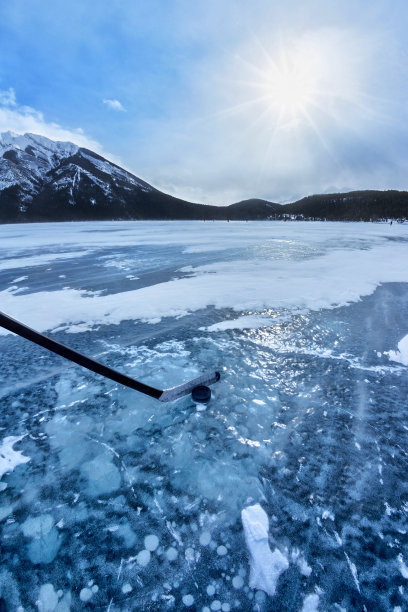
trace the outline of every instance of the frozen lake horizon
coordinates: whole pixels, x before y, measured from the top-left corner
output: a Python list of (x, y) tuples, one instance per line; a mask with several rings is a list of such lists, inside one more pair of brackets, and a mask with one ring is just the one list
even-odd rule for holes
[[(28, 224), (0, 226), (0, 310), (78, 350), (144, 382), (163, 388), (179, 384), (212, 369), (223, 374), (205, 411), (186, 397), (167, 406), (105, 380), (0, 329), (2, 360), (0, 368), (0, 521), (3, 561), (0, 571), (0, 596), (9, 610), (200, 610), (281, 610), (311, 612), (318, 610), (403, 610), (408, 607), (407, 488), (408, 225), (314, 222), (158, 222), (154, 221)], [(259, 529), (251, 527), (251, 511), (261, 525), (260, 505), (268, 519), (266, 545), (257, 557)]]

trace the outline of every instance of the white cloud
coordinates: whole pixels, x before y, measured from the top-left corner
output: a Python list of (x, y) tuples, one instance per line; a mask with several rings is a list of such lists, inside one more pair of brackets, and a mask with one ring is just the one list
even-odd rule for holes
[(75, 128), (73, 129), (65, 128), (54, 122), (47, 121), (42, 113), (31, 107), (19, 105), (16, 100), (14, 91), (11, 87), (9, 90), (0, 91), (0, 132), (11, 131), (19, 134), (23, 134), (27, 132), (45, 136), (53, 140), (62, 141), (68, 141), (96, 152), (120, 165), (120, 160), (115, 160), (115, 157), (104, 151), (102, 145), (97, 141), (88, 136), (81, 128)]
[(114, 99), (113, 100), (109, 99), (104, 99), (103, 102), (105, 104), (112, 110), (126, 112), (126, 110), (123, 106), (118, 100)]
[(14, 89), (10, 87), (8, 90), (0, 90), (0, 105), (3, 106), (8, 106), (12, 107), (16, 106), (16, 98)]

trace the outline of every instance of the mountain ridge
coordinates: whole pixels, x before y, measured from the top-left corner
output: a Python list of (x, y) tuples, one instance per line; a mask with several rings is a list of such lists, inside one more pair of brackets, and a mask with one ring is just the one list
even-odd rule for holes
[(47, 221), (174, 219), (211, 220), (314, 219), (366, 221), (388, 218), (408, 218), (408, 193), (404, 191), (376, 191), (372, 190), (308, 196), (293, 203), (283, 205), (259, 198), (248, 199), (226, 206), (216, 206), (188, 202), (162, 192), (130, 172), (92, 151), (69, 142), (55, 141), (39, 135), (28, 133), (21, 135), (10, 132), (0, 133), (0, 223), (36, 222)]

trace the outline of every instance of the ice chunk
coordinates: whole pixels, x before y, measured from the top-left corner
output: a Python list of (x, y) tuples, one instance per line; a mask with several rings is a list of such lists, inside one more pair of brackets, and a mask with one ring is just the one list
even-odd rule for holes
[(58, 596), (52, 584), (48, 583), (41, 586), (40, 589), (39, 598), (36, 603), (39, 612), (54, 612), (58, 603)]
[[(59, 454), (61, 464), (64, 469), (71, 470), (80, 467), (87, 457), (86, 456), (92, 448), (92, 444), (87, 443), (86, 438), (84, 434), (90, 433), (94, 427), (94, 421), (88, 416), (80, 416), (76, 417), (74, 422), (66, 418), (65, 414), (57, 413), (51, 420), (46, 423), (45, 430), (49, 437), (51, 446), (56, 449)], [(86, 396), (85, 391), (79, 387), (75, 388), (73, 381), (67, 380), (57, 382), (55, 388), (58, 394), (58, 401), (59, 405), (71, 405), (73, 401), (81, 403)]]
[(310, 594), (305, 597), (303, 604), (301, 612), (318, 612), (319, 596), (316, 594)]
[(69, 591), (65, 593), (65, 595), (60, 600), (55, 609), (55, 612), (70, 612), (71, 608), (71, 599), (72, 599), (70, 590)]
[(132, 591), (132, 587), (129, 583), (125, 583), (122, 587), (122, 592), (125, 594), (130, 593)]
[(1, 521), (8, 516), (13, 512), (13, 505), (7, 505), (5, 506), (0, 506), (0, 521)]
[(30, 457), (23, 456), (22, 451), (15, 451), (13, 448), (14, 444), (21, 440), (25, 436), (9, 436), (4, 439), (0, 447), (0, 480), (5, 473), (10, 473), (19, 465), (30, 461)]
[(128, 522), (126, 521), (118, 527), (116, 532), (123, 540), (126, 547), (129, 548), (133, 547), (136, 541), (137, 537), (135, 533), (131, 528)]
[(53, 516), (47, 514), (34, 517), (29, 517), (21, 526), (24, 536), (34, 538), (38, 538), (49, 533), (52, 528), (54, 524)]
[(39, 612), (70, 612), (71, 600), (71, 594), (68, 590), (63, 597), (63, 592), (60, 590), (56, 592), (53, 585), (48, 583), (41, 586), (40, 589), (39, 598), (36, 603)]
[(250, 554), (250, 569), (249, 586), (264, 591), (271, 596), (274, 595), (279, 577), (289, 566), (288, 560), (277, 548), (272, 552), (269, 547), (268, 538), (269, 523), (268, 518), (265, 512), (259, 504), (244, 508), (241, 514), (244, 530), (246, 543)]
[(62, 542), (62, 539), (54, 525), (53, 517), (48, 514), (35, 517), (29, 517), (21, 526), (24, 536), (31, 538), (30, 542), (27, 549), (29, 559), (33, 563), (38, 564), (42, 563), (46, 564), (52, 562), (56, 556)]
[(31, 541), (28, 547), (28, 556), (32, 563), (39, 564), (45, 564), (50, 563), (53, 561), (57, 554), (61, 544), (61, 538), (58, 534), (57, 530), (53, 527), (49, 533), (37, 539), (37, 538)]
[(102, 454), (96, 457), (92, 460), (87, 462), (82, 465), (81, 470), (82, 474), (87, 478), (88, 482), (87, 492), (90, 496), (95, 497), (115, 491), (120, 487), (121, 481), (120, 473), (118, 469), (109, 459), (106, 455)]

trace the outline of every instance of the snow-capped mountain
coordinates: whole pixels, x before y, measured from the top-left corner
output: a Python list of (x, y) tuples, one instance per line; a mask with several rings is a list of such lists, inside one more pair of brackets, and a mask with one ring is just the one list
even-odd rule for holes
[(226, 207), (208, 206), (186, 202), (163, 193), (132, 174), (93, 152), (69, 142), (57, 142), (42, 136), (28, 133), (21, 135), (7, 132), (0, 135), (0, 222), (33, 221), (51, 221), (117, 219), (219, 219), (266, 218), (280, 206), (261, 200), (255, 200)]
[(0, 134), (0, 220), (14, 220), (16, 216), (31, 219), (97, 218), (134, 217), (136, 211), (128, 209), (131, 204), (129, 195), (141, 192), (146, 194), (155, 190), (148, 184), (93, 152), (69, 142), (58, 142), (39, 135), (27, 133), (22, 135), (7, 132)]
[(366, 191), (310, 196), (292, 204), (281, 205), (261, 199), (253, 199), (222, 207), (190, 203), (161, 192), (142, 180), (92, 151), (69, 142), (57, 142), (43, 136), (27, 133), (23, 135), (7, 132), (0, 134), (0, 223), (39, 221), (61, 221), (135, 219), (253, 219), (283, 218), (343, 220), (373, 220), (391, 218), (407, 219), (408, 215), (408, 193), (393, 191)]

